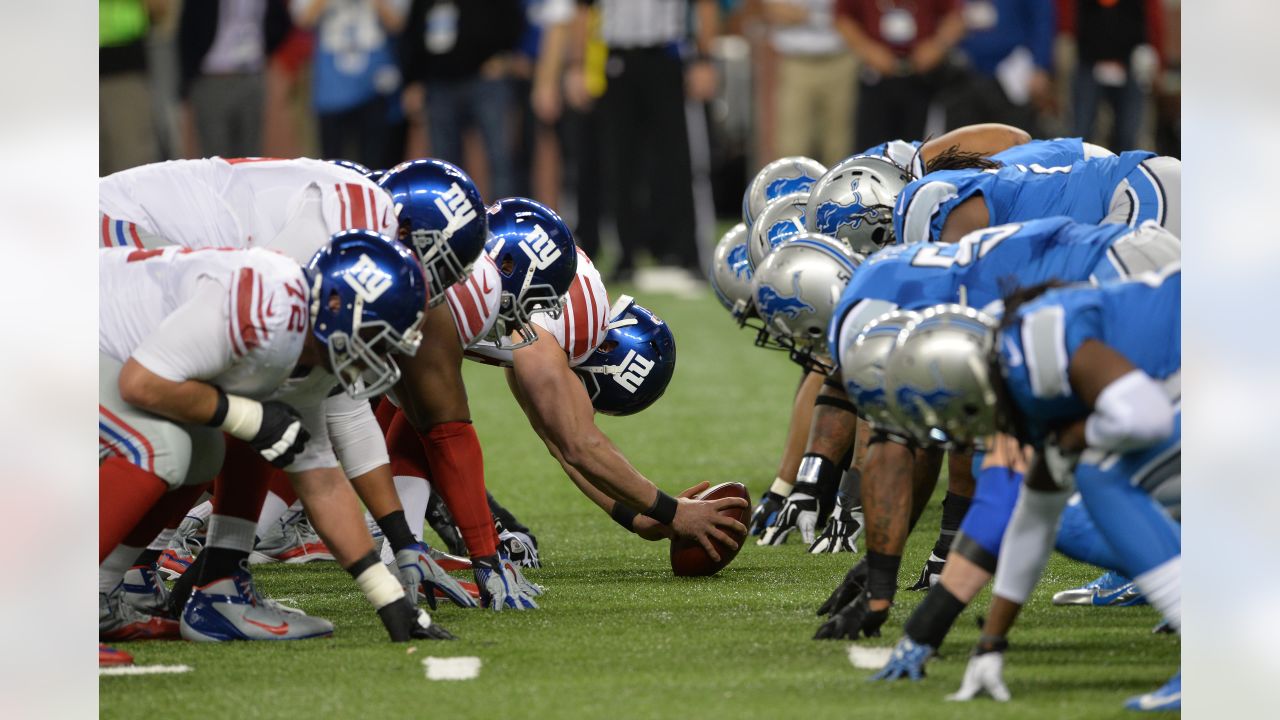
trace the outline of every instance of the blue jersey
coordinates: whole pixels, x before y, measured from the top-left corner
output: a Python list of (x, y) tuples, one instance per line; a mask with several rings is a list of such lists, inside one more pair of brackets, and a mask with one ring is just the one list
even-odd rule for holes
[(1096, 287), (1081, 286), (1051, 291), (1018, 309), (1012, 323), (1001, 331), (999, 339), (1000, 363), (1004, 381), (1017, 412), (1019, 433), (1026, 442), (1040, 443), (1053, 428), (1086, 417), (1090, 410), (1071, 387), (1067, 372), (1072, 358), (1083, 343), (1093, 338), (1111, 347), (1156, 381), (1164, 381), (1173, 393), (1180, 371), (1181, 288), (1179, 267), (1175, 265), (1167, 273), (1146, 275), (1142, 279)]
[(982, 196), (988, 211), (990, 226), (1054, 216), (1066, 216), (1083, 223), (1098, 224), (1109, 214), (1116, 188), (1147, 159), (1155, 156), (1146, 151), (1129, 151), (1120, 155), (1079, 161), (1068, 165), (1054, 166), (1011, 164), (996, 170), (952, 170), (935, 172), (907, 185), (899, 195), (894, 212), (895, 241), (902, 244), (938, 239), (951, 211), (973, 196)]
[(1112, 279), (1125, 274), (1114, 265), (1109, 250), (1120, 240), (1134, 233), (1133, 228), (1121, 224), (1095, 225), (1077, 224), (1068, 218), (1056, 217), (978, 230), (953, 244), (929, 243), (889, 246), (868, 257), (855, 271), (836, 306), (828, 334), (832, 355), (837, 358), (841, 329), (850, 310), (859, 305), (856, 316), (848, 316), (850, 330), (859, 330), (876, 317), (895, 308), (915, 310), (943, 303), (962, 303), (979, 309), (1002, 299), (1013, 291), (1053, 280), (1072, 282)]
[(1005, 165), (1023, 165), (1030, 166), (1034, 164), (1044, 167), (1053, 167), (1067, 165), (1086, 159), (1084, 144), (1081, 138), (1058, 138), (1049, 140), (1033, 140), (1026, 143), (1014, 146), (991, 156), (991, 159), (998, 161)]

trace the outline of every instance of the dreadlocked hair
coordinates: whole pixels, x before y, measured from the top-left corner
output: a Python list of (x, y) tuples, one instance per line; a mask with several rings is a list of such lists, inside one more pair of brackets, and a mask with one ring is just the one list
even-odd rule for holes
[(952, 145), (926, 163), (926, 173), (930, 173), (943, 170), (976, 169), (988, 170), (1002, 168), (1003, 164), (983, 155), (982, 153), (961, 151), (957, 145)]
[(1002, 322), (1002, 327), (1009, 327), (1013, 325), (1018, 311), (1021, 306), (1034, 300), (1051, 290), (1072, 284), (1061, 280), (1054, 279), (1039, 284), (1017, 289), (1006, 295), (1003, 299), (1004, 308)]

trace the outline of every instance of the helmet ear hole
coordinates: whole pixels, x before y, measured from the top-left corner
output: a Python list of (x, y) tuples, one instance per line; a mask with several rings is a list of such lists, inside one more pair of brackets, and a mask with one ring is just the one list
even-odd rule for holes
[(505, 276), (509, 277), (513, 272), (515, 263), (514, 259), (510, 253), (507, 253), (503, 255), (499, 268), (501, 273)]
[(598, 350), (605, 353), (609, 353), (616, 349), (618, 345), (617, 341), (612, 339), (604, 341), (599, 347)]
[(872, 237), (874, 243), (882, 246), (886, 244), (886, 240), (885, 235), (887, 234), (885, 228), (881, 227), (878, 227), (873, 230)]
[(342, 302), (339, 293), (332, 290), (327, 300), (327, 307), (330, 312), (337, 313), (341, 311)]

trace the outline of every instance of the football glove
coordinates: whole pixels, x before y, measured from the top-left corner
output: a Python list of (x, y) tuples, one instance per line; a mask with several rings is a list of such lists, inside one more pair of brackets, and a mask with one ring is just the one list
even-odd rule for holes
[(869, 680), (895, 680), (905, 678), (915, 681), (921, 680), (925, 675), (924, 666), (928, 660), (936, 654), (936, 649), (929, 645), (915, 642), (909, 637), (904, 635), (895, 648), (887, 664)]
[(497, 555), (473, 559), (473, 573), (481, 595), (481, 606), (499, 612), (504, 609), (522, 610), (529, 609), (536, 609), (537, 605), (518, 585), (514, 574), (507, 569)]
[(861, 507), (846, 508), (842, 503), (838, 502), (822, 534), (810, 545), (809, 552), (814, 554), (848, 552), (857, 553), (856, 543), (863, 531), (864, 518)]
[(814, 639), (842, 639), (857, 640), (860, 632), (869, 638), (880, 636), (880, 628), (889, 618), (889, 609), (874, 611), (869, 608), (869, 595), (865, 590), (855, 601), (845, 606), (831, 616), (815, 633)]
[(829, 615), (833, 614), (858, 598), (866, 588), (869, 571), (867, 562), (864, 558), (854, 565), (847, 573), (841, 582), (817, 611), (818, 615)]
[(499, 557), (505, 573), (511, 582), (527, 597), (537, 597), (545, 594), (545, 587), (527, 580), (523, 574), (518, 564), (500, 550)]
[(407, 595), (377, 610), (378, 614), (388, 632), (392, 642), (405, 642), (416, 639), (429, 639), (452, 640), (457, 638), (442, 627), (433, 623), (428, 613), (420, 609), (409, 600)]
[(540, 568), (541, 566), (536, 541), (533, 536), (527, 533), (502, 529), (499, 536), (499, 553), (509, 558), (514, 565), (521, 567)]
[(774, 546), (783, 544), (792, 531), (799, 529), (802, 538), (806, 544), (813, 543), (815, 534), (818, 513), (817, 488), (811, 483), (796, 483), (792, 493), (785, 501), (774, 519), (773, 523), (767, 527), (761, 539), (757, 541), (757, 545)]
[(762, 534), (773, 521), (785, 501), (783, 496), (768, 490), (763, 496), (751, 515), (748, 532), (750, 536), (757, 536)]
[(429, 556), (427, 547), (419, 542), (396, 552), (395, 559), (398, 574), (406, 593), (415, 605), (419, 602), (420, 586), (430, 609), (435, 610), (437, 604), (434, 590), (439, 589), (458, 607), (473, 608), (478, 606), (477, 601), (464, 589), (460, 583), (446, 572)]
[(1003, 680), (1003, 650), (995, 650), (980, 652), (975, 650), (975, 654), (971, 656), (963, 677), (961, 686), (957, 692), (945, 697), (951, 701), (968, 701), (985, 691), (996, 701), (1006, 702), (1012, 698)]

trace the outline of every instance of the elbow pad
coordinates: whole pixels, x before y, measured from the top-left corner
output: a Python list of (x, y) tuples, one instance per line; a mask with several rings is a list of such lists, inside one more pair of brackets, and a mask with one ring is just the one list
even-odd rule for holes
[(1094, 411), (1086, 420), (1085, 432), (1088, 447), (1110, 452), (1126, 452), (1151, 446), (1169, 437), (1173, 431), (1175, 410), (1160, 384), (1136, 368), (1105, 387), (1096, 400)]

